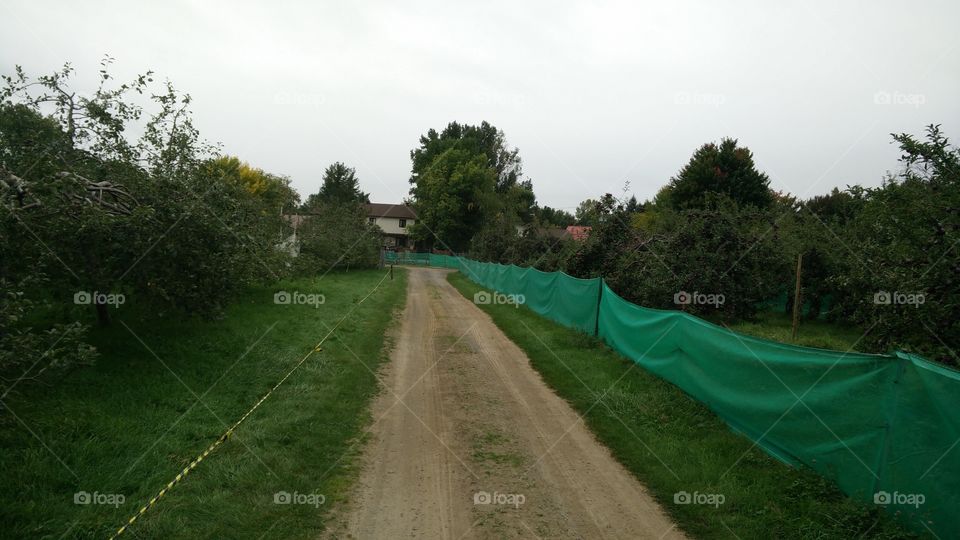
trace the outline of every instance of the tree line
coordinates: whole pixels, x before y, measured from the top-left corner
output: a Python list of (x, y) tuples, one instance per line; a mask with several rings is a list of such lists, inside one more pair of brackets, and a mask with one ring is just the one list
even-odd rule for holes
[[(857, 348), (879, 352), (899, 349), (918, 353), (953, 366), (960, 364), (955, 348), (960, 339), (960, 152), (935, 124), (927, 127), (922, 137), (904, 133), (890, 135), (901, 152), (899, 171), (884, 178), (881, 187), (850, 186), (806, 199), (770, 189), (770, 178), (756, 167), (752, 152), (732, 138), (702, 145), (650, 201), (609, 194), (582, 202), (574, 215), (537, 204), (530, 179), (523, 179), (519, 151), (508, 146), (503, 132), (484, 122), (479, 127), (452, 123), (440, 133), (430, 130), (412, 152), (411, 200), (420, 218), (415, 232), (425, 246), (464, 253), (476, 259), (564, 272), (582, 278), (602, 276), (623, 298), (647, 307), (683, 310), (719, 321), (751, 320), (778, 298), (786, 298), (784, 309), (792, 311), (797, 262), (801, 258), (801, 299), (806, 317), (858, 324), (866, 333)], [(676, 303), (679, 292), (724, 295), (723, 304)], [(586, 241), (575, 241), (550, 230), (576, 223), (593, 227)]]
[[(189, 95), (146, 72), (127, 81), (117, 81), (110, 72), (111, 58), (103, 59), (95, 92), (79, 93), (70, 85), (76, 74), (69, 64), (49, 75), (30, 76), (19, 66), (3, 79), (0, 102), (0, 377), (8, 381), (93, 361), (97, 354), (86, 338), (91, 323), (108, 324), (118, 309), (149, 305), (140, 313), (198, 315), (217, 314), (242, 288), (295, 275), (318, 275), (338, 267), (374, 266), (379, 260), (379, 230), (368, 223), (360, 205), (367, 197), (357, 189), (355, 173), (340, 162), (327, 167), (321, 191), (302, 203), (287, 177), (256, 168), (206, 142), (194, 126)], [(284, 216), (301, 210), (318, 214), (299, 229), (301, 257), (277, 247), (294, 233), (294, 224)]]
[[(574, 213), (538, 204), (531, 180), (524, 176), (519, 150), (509, 145), (503, 132), (485, 121), (477, 126), (452, 122), (441, 131), (429, 130), (411, 152), (410, 203), (419, 216), (409, 232), (419, 248), (465, 253), (477, 259), (560, 270), (579, 277), (603, 276), (625, 299), (650, 307), (680, 309), (722, 320), (753, 318), (772, 298), (785, 297), (790, 308), (795, 260), (802, 255), (802, 300), (809, 316), (856, 323), (868, 331), (862, 345), (871, 350), (903, 348), (955, 365), (960, 322), (958, 220), (960, 154), (936, 125), (928, 127), (924, 137), (895, 134), (903, 168), (877, 188), (850, 186), (804, 200), (770, 190), (768, 177), (756, 169), (751, 152), (731, 139), (703, 145), (651, 201), (609, 194), (583, 201)], [(297, 275), (321, 275), (333, 269), (368, 267), (378, 264), (381, 230), (369, 221), (362, 205), (370, 202), (353, 168), (337, 161), (325, 169), (321, 189), (302, 201), (287, 177), (259, 169), (205, 141), (193, 124), (190, 97), (148, 72), (126, 81), (115, 80), (105, 57), (95, 92), (83, 95), (70, 87), (75, 72), (69, 64), (53, 74), (31, 77), (20, 67), (2, 79), (0, 110), (0, 377), (21, 377), (39, 363), (38, 371), (91, 362), (97, 354), (85, 339), (91, 323), (109, 324), (120, 296), (155, 313), (216, 314), (244, 287)], [(723, 306), (675, 305), (677, 291), (724, 294)], [(555, 231), (576, 223), (593, 227), (585, 242), (564, 238)], [(299, 247), (299, 257), (283, 247), (292, 238)]]

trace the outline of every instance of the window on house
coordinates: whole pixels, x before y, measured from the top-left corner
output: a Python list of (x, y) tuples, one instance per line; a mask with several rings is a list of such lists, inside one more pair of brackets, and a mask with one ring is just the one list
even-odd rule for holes
[(399, 227), (401, 228), (405, 228), (406, 226), (406, 219), (399, 219)]
[(376, 220), (376, 218), (374, 217), (369, 217), (368, 220), (370, 224), (375, 224)]

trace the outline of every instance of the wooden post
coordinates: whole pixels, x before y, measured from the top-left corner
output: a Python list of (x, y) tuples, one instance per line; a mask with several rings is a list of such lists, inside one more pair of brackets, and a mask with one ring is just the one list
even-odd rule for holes
[(393, 280), (393, 271), (394, 265), (391, 261), (390, 270), (390, 280)]
[(802, 252), (799, 253), (797, 258), (795, 291), (793, 307), (792, 335), (792, 339), (796, 339), (798, 331), (799, 319), (802, 304), (801, 293), (801, 281), (802, 259)]
[(602, 299), (602, 295), (604, 284), (602, 273), (599, 277), (600, 281), (597, 299), (597, 315), (595, 321), (594, 337), (599, 337), (599, 319)]

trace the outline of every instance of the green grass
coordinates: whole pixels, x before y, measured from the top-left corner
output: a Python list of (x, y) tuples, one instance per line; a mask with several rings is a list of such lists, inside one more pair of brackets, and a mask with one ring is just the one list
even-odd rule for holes
[[(406, 273), (399, 270), (362, 304), (356, 305), (384, 275), (380, 270), (330, 274), (322, 279), (301, 279), (248, 290), (216, 320), (160, 318), (126, 305), (117, 310), (112, 326), (94, 331), (91, 338), (102, 354), (96, 366), (79, 369), (48, 386), (24, 383), (4, 400), (10, 410), (0, 410), (0, 444), (3, 454), (3, 481), (0, 487), (0, 536), (31, 538), (106, 538), (224, 432), (313, 347), (342, 316), (351, 313), (319, 354), (315, 354), (242, 424), (236, 433), (133, 525), (124, 538), (314, 538), (322, 530), (328, 507), (340, 500), (356, 475), (358, 442), (369, 420), (368, 403), (379, 387), (373, 373), (384, 360), (384, 336), (404, 298)], [(278, 290), (325, 294), (325, 305), (274, 305), (273, 294)], [(122, 494), (126, 501), (118, 507), (74, 504), (74, 493)], [(274, 492), (325, 495), (323, 506), (274, 504)]]
[(796, 339), (792, 339), (792, 319), (787, 314), (776, 312), (762, 313), (756, 322), (742, 322), (726, 325), (729, 329), (742, 333), (780, 342), (811, 347), (843, 351), (849, 351), (853, 350), (862, 351), (865, 344), (860, 340), (864, 332), (856, 326), (833, 323), (821, 320), (809, 321), (801, 321)]
[[(772, 458), (743, 437), (732, 432), (717, 416), (673, 385), (654, 376), (590, 336), (561, 326), (526, 309), (505, 305), (481, 305), (504, 333), (526, 352), (532, 364), (557, 394), (568, 401), (583, 417), (588, 426), (622, 464), (646, 486), (685, 532), (697, 538), (804, 538), (808, 539), (899, 538), (911, 536), (878, 510), (850, 500), (832, 484), (808, 469), (790, 467)], [(718, 506), (674, 504), (674, 494), (681, 491), (723, 495), (726, 501)], [(465, 297), (471, 298), (480, 288), (458, 272), (447, 278)], [(752, 329), (765, 337), (779, 336), (783, 328), (760, 325)], [(850, 339), (850, 334), (839, 333), (823, 341)]]

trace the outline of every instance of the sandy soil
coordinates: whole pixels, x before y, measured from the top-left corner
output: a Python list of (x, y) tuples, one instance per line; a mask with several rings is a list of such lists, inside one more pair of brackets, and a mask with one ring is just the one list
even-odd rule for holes
[(385, 389), (373, 407), (374, 422), (360, 478), (343, 510), (332, 519), (329, 538), (395, 539), (414, 538), (684, 538), (639, 482), (630, 475), (590, 433), (574, 410), (547, 387), (521, 350), (506, 337), (481, 310), (447, 283), (443, 269), (410, 269), (408, 297), (390, 363), (383, 373)]

